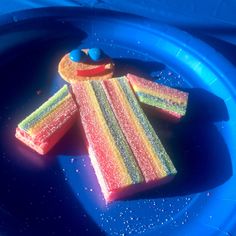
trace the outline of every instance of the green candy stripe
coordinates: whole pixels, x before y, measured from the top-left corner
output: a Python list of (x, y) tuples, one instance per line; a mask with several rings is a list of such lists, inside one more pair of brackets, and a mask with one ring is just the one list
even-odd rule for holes
[(106, 96), (106, 94), (100, 81), (92, 81), (91, 84), (95, 94), (101, 110), (107, 125), (116, 145), (124, 161), (126, 167), (133, 183), (139, 183), (143, 182), (144, 179), (138, 165), (137, 164), (132, 152), (122, 132), (113, 112)]
[(46, 116), (60, 104), (61, 100), (63, 100), (69, 93), (67, 85), (64, 85), (60, 90), (51, 97), (37, 109), (22, 121), (22, 122), (18, 124), (18, 127), (26, 131), (36, 124), (37, 123)]
[(127, 95), (127, 99), (135, 114), (143, 128), (145, 133), (155, 152), (163, 165), (163, 167), (165, 171), (168, 175), (177, 173), (177, 172), (174, 166), (159, 139), (156, 134), (151, 125), (140, 106), (136, 98), (129, 85), (124, 77), (121, 77), (117, 79), (121, 88), (126, 95)]
[(170, 101), (166, 100), (162, 98), (157, 97), (150, 94), (148, 94), (141, 92), (136, 92), (136, 94), (141, 102), (152, 106), (167, 110), (172, 110), (170, 111), (175, 112), (181, 115), (185, 115), (186, 111), (186, 104), (184, 105), (178, 104), (174, 104)]

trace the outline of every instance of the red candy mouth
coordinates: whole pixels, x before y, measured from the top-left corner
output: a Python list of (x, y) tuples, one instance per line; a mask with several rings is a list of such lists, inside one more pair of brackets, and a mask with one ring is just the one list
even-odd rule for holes
[(106, 64), (102, 64), (104, 65), (100, 65), (94, 68), (82, 70), (77, 70), (76, 72), (77, 76), (93, 76), (101, 74), (107, 70), (105, 69), (109, 69), (107, 67), (110, 65)]

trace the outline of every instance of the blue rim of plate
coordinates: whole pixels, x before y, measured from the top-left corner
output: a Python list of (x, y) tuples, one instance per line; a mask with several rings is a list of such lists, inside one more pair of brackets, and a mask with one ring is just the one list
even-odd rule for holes
[[(225, 141), (227, 138), (227, 144), (231, 157), (235, 156), (236, 150), (234, 146), (236, 139), (235, 135), (236, 129), (234, 122), (236, 119), (236, 114), (234, 114), (236, 107), (236, 89), (230, 81), (236, 73), (234, 66), (215, 50), (203, 42), (182, 31), (175, 28), (152, 21), (140, 17), (122, 13), (123, 19), (118, 17), (121, 13), (104, 10), (82, 8), (66, 7), (54, 7), (50, 8), (45, 8), (21, 11), (0, 16), (0, 33), (3, 27), (20, 23), (25, 21), (30, 20), (48, 17), (53, 17), (61, 19), (66, 18), (75, 18), (79, 16), (84, 19), (93, 17), (95, 19), (106, 19), (110, 17), (116, 18), (116, 21), (120, 23), (135, 22), (131, 24), (131, 28), (138, 26), (139, 29), (148, 30), (157, 36), (157, 40), (154, 44), (159, 56), (162, 60), (165, 63), (172, 68), (177, 68), (188, 76), (192, 76), (192, 80), (201, 80), (206, 87), (212, 92), (221, 97), (226, 103), (230, 117), (230, 120), (228, 125), (229, 130), (223, 134)], [(225, 231), (229, 231), (235, 226), (236, 220), (232, 216), (236, 208), (231, 206), (231, 211), (223, 224)], [(235, 160), (232, 158), (233, 170), (235, 165)]]

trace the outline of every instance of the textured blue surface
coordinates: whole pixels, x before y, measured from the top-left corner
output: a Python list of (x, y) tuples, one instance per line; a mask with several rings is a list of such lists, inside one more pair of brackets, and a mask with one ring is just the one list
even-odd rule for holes
[[(188, 34), (171, 27), (133, 16), (103, 11), (83, 9), (78, 10), (67, 8), (22, 12), (14, 15), (14, 21), (10, 15), (2, 17), (1, 25), (0, 70), (4, 83), (1, 95), (1, 125), (3, 129), (1, 133), (1, 186), (5, 190), (1, 196), (1, 213), (3, 220), (0, 229), (4, 232), (20, 235), (42, 235), (46, 233), (79, 234), (87, 235), (107, 233), (113, 235), (139, 234), (148, 235), (229, 235), (235, 233), (235, 220), (234, 216), (236, 195), (235, 178), (236, 107), (235, 88), (230, 79), (235, 75), (235, 68), (212, 48)], [(81, 139), (75, 127), (49, 155), (42, 159), (17, 143), (14, 138), (14, 129), (18, 121), (60, 87), (64, 82), (57, 74), (57, 65), (62, 55), (77, 47), (98, 47), (113, 58), (116, 64), (115, 74), (119, 76), (127, 72), (137, 73), (164, 84), (186, 90), (190, 93), (189, 105), (186, 117), (180, 124), (173, 125), (153, 119), (151, 120), (179, 172), (174, 181), (168, 185), (139, 195), (125, 201), (118, 201), (107, 206), (105, 205)], [(9, 90), (14, 96), (7, 96)]]
[(172, 1), (171, 0), (159, 1), (152, 0), (148, 1), (140, 1), (130, 0), (126, 1), (112, 0), (83, 0), (77, 1), (69, 0), (55, 1), (57, 0), (40, 1), (40, 2), (32, 0), (22, 1), (12, 0), (10, 3), (6, 0), (2, 0), (0, 4), (1, 9), (0, 14), (3, 14), (22, 10), (46, 7), (61, 6), (69, 6), (78, 7), (83, 6), (116, 10), (123, 12), (128, 12), (154, 19), (164, 18), (161, 20), (169, 20), (169, 23), (176, 24), (176, 22), (184, 25), (188, 24), (193, 26), (196, 25), (225, 25), (223, 24), (235, 25), (236, 21), (235, 14), (236, 4), (234, 0), (223, 1), (219, 0), (198, 1), (194, 0), (190, 1), (184, 1), (180, 0)]

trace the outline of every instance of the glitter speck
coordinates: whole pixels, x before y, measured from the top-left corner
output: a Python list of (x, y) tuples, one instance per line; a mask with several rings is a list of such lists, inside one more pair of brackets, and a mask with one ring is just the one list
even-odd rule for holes
[(38, 95), (39, 95), (43, 92), (41, 90), (37, 90), (36, 93)]

